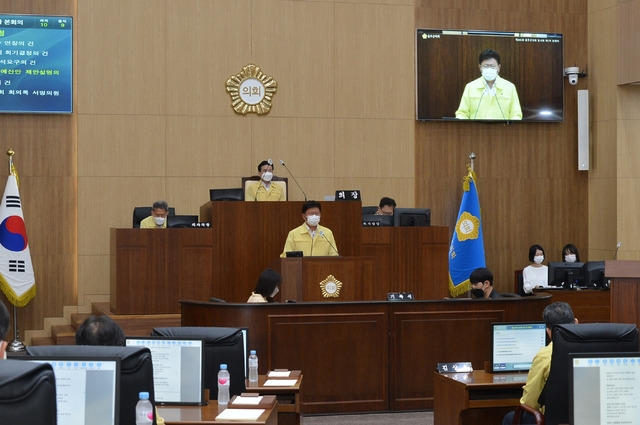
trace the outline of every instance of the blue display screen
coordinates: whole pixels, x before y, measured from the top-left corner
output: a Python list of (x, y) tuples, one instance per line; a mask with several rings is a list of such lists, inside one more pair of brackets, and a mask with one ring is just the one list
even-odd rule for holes
[(15, 15), (0, 15), (0, 113), (56, 113), (69, 114), (73, 112), (73, 38), (72, 33), (73, 17), (57, 16)]

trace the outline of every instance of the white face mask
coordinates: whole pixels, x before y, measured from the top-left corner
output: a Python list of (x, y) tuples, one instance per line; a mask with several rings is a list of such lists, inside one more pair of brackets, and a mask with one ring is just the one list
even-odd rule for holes
[(278, 293), (279, 292), (279, 288), (277, 287), (276, 287), (272, 295), (271, 294), (271, 298), (275, 297)]
[(543, 262), (544, 258), (544, 256), (534, 256), (534, 260), (535, 264), (541, 264)]
[(566, 255), (565, 256), (565, 262), (570, 263), (576, 262), (576, 255), (574, 254), (568, 254)]
[(316, 215), (310, 215), (312, 216), (307, 216), (306, 223), (307, 221), (308, 226), (313, 227), (319, 226), (318, 225), (320, 221), (320, 216)]
[(154, 221), (158, 227), (164, 225), (165, 219), (165, 217), (154, 217)]
[(482, 68), (481, 72), (485, 80), (489, 81), (493, 81), (497, 78), (498, 73), (497, 69), (489, 68)]
[(267, 181), (265, 182), (269, 182), (271, 181), (273, 177), (273, 173), (269, 171), (267, 171), (262, 174), (262, 180)]

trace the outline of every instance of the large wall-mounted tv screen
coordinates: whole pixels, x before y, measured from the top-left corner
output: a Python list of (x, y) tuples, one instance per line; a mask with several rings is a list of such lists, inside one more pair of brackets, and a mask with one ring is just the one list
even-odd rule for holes
[(11, 15), (0, 15), (0, 113), (56, 113), (69, 114), (73, 112), (73, 62), (72, 53), (73, 39), (72, 35), (73, 25), (72, 17), (62, 16)]
[(467, 121), (472, 120), (506, 122), (526, 121), (541, 122), (563, 122), (564, 116), (563, 35), (558, 33), (499, 32), (484, 31), (431, 29), (418, 29), (416, 43), (416, 102), (417, 120), (426, 121)]

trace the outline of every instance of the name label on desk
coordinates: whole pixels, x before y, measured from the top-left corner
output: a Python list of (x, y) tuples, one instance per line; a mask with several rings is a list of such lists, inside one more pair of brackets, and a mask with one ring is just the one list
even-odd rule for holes
[(415, 299), (414, 294), (411, 292), (391, 292), (387, 294), (387, 301), (414, 301)]
[(473, 372), (473, 368), (471, 362), (454, 362), (450, 363), (437, 363), (437, 371), (440, 373), (454, 373), (469, 372)]

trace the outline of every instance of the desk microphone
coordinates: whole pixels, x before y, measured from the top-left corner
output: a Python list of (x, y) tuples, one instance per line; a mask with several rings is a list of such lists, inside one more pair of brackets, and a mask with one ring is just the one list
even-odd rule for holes
[(281, 164), (288, 172), (293, 179), (294, 181), (301, 191), (303, 193), (305, 202), (307, 201), (307, 197), (306, 194), (300, 185), (295, 177), (290, 171), (283, 160), (281, 159), (279, 160)]
[(621, 245), (621, 241), (617, 243), (616, 248), (614, 255), (613, 260), (616, 260), (617, 256), (617, 254), (618, 250)]
[(479, 111), (479, 107), (482, 100), (487, 91), (486, 89), (485, 89), (482, 94), (480, 99), (479, 100), (476, 108), (476, 112), (473, 118), (474, 119), (476, 119), (477, 115)]
[(335, 247), (328, 239), (324, 233), (324, 231), (320, 230), (319, 235), (325, 239), (331, 247), (336, 253), (339, 257), (340, 255), (338, 251)]

